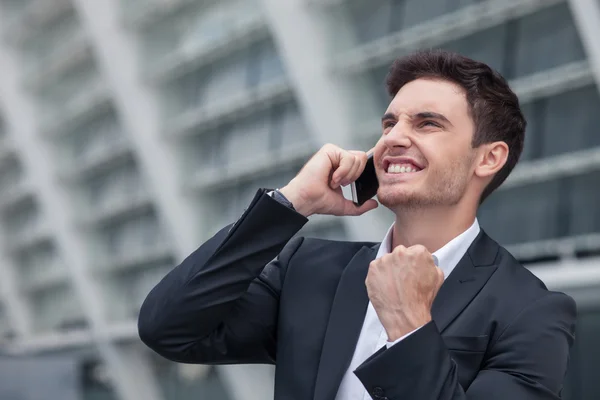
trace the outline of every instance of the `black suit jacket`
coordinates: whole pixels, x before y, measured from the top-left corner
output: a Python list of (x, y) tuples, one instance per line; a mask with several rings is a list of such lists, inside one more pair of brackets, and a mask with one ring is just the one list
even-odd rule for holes
[[(353, 355), (369, 301), (364, 283), (370, 262), (375, 258), (379, 244), (332, 241), (293, 237), (308, 220), (260, 191), (235, 225), (224, 228), (171, 271), (150, 293), (142, 306), (138, 326), (141, 339), (159, 354), (176, 362), (214, 364), (245, 363), (276, 363), (275, 399), (333, 400)], [(558, 399), (574, 334), (576, 309), (574, 301), (564, 294), (548, 291), (542, 282), (520, 265), (505, 249), (481, 232), (441, 288), (432, 307), (433, 321), (389, 349), (382, 348), (354, 371), (374, 399), (422, 400), (435, 399), (509, 400), (522, 399)]]

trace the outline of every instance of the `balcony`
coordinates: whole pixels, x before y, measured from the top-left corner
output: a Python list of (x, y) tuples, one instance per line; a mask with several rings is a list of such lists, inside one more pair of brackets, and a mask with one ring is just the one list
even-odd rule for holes
[(597, 255), (600, 251), (600, 233), (592, 233), (583, 235), (518, 244), (506, 247), (513, 256), (522, 262), (534, 261), (541, 259), (550, 259), (559, 261), (564, 260), (571, 260), (579, 258), (586, 258), (585, 255)]
[(122, 18), (124, 24), (140, 29), (153, 23), (158, 20), (176, 12), (185, 6), (195, 3), (195, 0), (121, 0), (123, 13)]
[(153, 82), (158, 83), (181, 76), (188, 72), (209, 64), (234, 52), (244, 48), (269, 36), (268, 27), (262, 15), (254, 15), (236, 21), (229, 26), (230, 31), (218, 40), (207, 42), (202, 38), (193, 42), (185, 43), (163, 58), (147, 75), (147, 79)]
[(553, 180), (565, 177), (575, 176), (594, 171), (600, 170), (600, 148), (593, 148), (537, 160), (519, 163), (515, 169), (499, 189), (503, 190), (520, 186), (528, 185), (549, 180)]
[(2, 188), (0, 192), (0, 210), (7, 210), (15, 207), (25, 202), (30, 200), (34, 195), (33, 190), (29, 184), (29, 183), (23, 181), (19, 181), (19, 183), (13, 185), (7, 186)]
[[(68, 332), (50, 332), (26, 338), (20, 338), (13, 342), (8, 349), (9, 354), (19, 355), (20, 354), (29, 354), (39, 352), (82, 348), (82, 347), (91, 345), (93, 342), (92, 334), (87, 327), (82, 329), (72, 330)], [(135, 338), (132, 335), (131, 339)]]
[(159, 245), (145, 248), (134, 247), (122, 254), (112, 254), (102, 257), (97, 258), (94, 264), (94, 268), (101, 272), (111, 273), (129, 271), (141, 268), (144, 268), (150, 264), (155, 264), (163, 262), (168, 263), (172, 261), (173, 254), (171, 248), (165, 243), (160, 243)]
[(111, 107), (111, 101), (109, 89), (103, 82), (99, 81), (85, 88), (82, 88), (79, 94), (63, 104), (60, 105), (55, 109), (42, 115), (45, 128), (45, 134), (52, 136), (67, 132), (87, 120), (107, 112)]
[(180, 135), (196, 134), (200, 131), (205, 131), (218, 126), (233, 117), (240, 119), (251, 114), (264, 110), (288, 100), (293, 96), (292, 88), (289, 82), (285, 79), (271, 83), (262, 85), (254, 89), (251, 89), (226, 99), (186, 111), (174, 118), (172, 122), (165, 127), (165, 131), (170, 135)]
[(81, 181), (93, 176), (107, 171), (128, 163), (132, 160), (134, 155), (131, 146), (122, 135), (120, 138), (104, 144), (103, 146), (94, 148), (93, 151), (89, 151), (83, 156), (68, 160), (61, 169), (60, 175), (63, 180), (74, 182)]
[(66, 270), (61, 266), (51, 266), (46, 269), (43, 273), (36, 273), (26, 279), (23, 279), (21, 286), (24, 291), (31, 293), (31, 292), (42, 291), (55, 286), (59, 286), (65, 283), (69, 278)]
[(39, 244), (51, 240), (52, 237), (50, 228), (43, 224), (39, 223), (18, 229), (12, 229), (8, 232), (6, 232), (7, 250), (11, 252), (20, 252)]
[(388, 64), (401, 55), (418, 49), (435, 47), (453, 40), (461, 39), (475, 33), (530, 14), (562, 2), (564, 0), (487, 0), (463, 8), (456, 11), (431, 20), (411, 28), (394, 33), (382, 38), (360, 46), (335, 58), (331, 66), (333, 70), (345, 73), (358, 73), (376, 67)]
[(342, 4), (348, 0), (305, 0), (305, 3), (310, 6), (319, 7), (326, 7), (337, 6)]
[(44, 28), (53, 23), (72, 9), (72, 5), (71, 0), (32, 0), (26, 5), (24, 9), (17, 14), (7, 22), (3, 30), (4, 37), (12, 44), (20, 44), (35, 35), (42, 32)]
[(510, 82), (510, 86), (518, 96), (521, 104), (532, 102), (538, 99), (548, 97), (565, 92), (565, 91), (577, 89), (592, 84), (594, 81), (593, 73), (587, 61), (578, 61), (544, 71), (521, 78), (515, 79)]
[(316, 146), (309, 144), (302, 144), (269, 154), (262, 155), (251, 161), (245, 161), (239, 165), (233, 164), (227, 165), (225, 172), (222, 168), (202, 171), (189, 180), (188, 189), (201, 191), (208, 190), (219, 190), (241, 184), (273, 172), (275, 170), (290, 167), (300, 166), (317, 151)]
[(86, 212), (82, 214), (80, 220), (82, 224), (89, 226), (91, 225), (95, 227), (108, 225), (121, 220), (139, 215), (145, 214), (153, 208), (152, 200), (148, 193), (143, 190), (138, 190), (127, 192), (124, 190), (116, 195), (112, 195), (99, 204), (96, 204)]
[(6, 135), (2, 135), (0, 138), (0, 166), (5, 162), (10, 160), (16, 153), (16, 151), (12, 139)]
[(27, 69), (26, 73), (27, 79), (24, 84), (27, 89), (32, 90), (38, 90), (53, 82), (57, 77), (63, 76), (69, 72), (86, 63), (92, 61), (93, 54), (91, 44), (89, 39), (85, 32), (81, 29), (62, 43), (52, 52), (31, 65)]

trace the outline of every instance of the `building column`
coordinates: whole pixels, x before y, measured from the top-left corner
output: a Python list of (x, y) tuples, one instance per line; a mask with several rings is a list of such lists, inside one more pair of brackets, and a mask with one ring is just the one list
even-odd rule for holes
[(26, 340), (32, 335), (32, 323), (30, 311), (26, 300), (19, 291), (20, 287), (20, 283), (16, 277), (15, 271), (16, 271), (14, 262), (3, 248), (0, 252), (0, 299), (4, 305), (9, 323), (16, 336), (20, 339)]
[(38, 112), (31, 101), (21, 88), (23, 80), (17, 58), (12, 49), (0, 43), (0, 105), (8, 123), (14, 131), (13, 136), (15, 146), (38, 198), (42, 216), (47, 222), (64, 261), (77, 297), (76, 301), (80, 302), (101, 356), (108, 369), (117, 394), (123, 400), (136, 400), (140, 398), (151, 400), (161, 400), (154, 378), (149, 376), (142, 384), (138, 375), (134, 376), (130, 362), (108, 338), (104, 305), (100, 296), (100, 290), (89, 269), (89, 261), (86, 251), (87, 247), (83, 233), (75, 225), (75, 218), (70, 207), (69, 194), (56, 175), (56, 161), (49, 146), (38, 134), (40, 130)]
[[(171, 237), (175, 255), (180, 260), (186, 257), (203, 242), (202, 228), (204, 208), (197, 196), (190, 196), (184, 193), (177, 162), (179, 158), (175, 144), (165, 137), (162, 126), (159, 92), (143, 81), (144, 71), (137, 49), (135, 33), (126, 29), (121, 23), (122, 3), (117, 0), (74, 0), (75, 5), (93, 40), (100, 70), (106, 78), (115, 96), (115, 104), (125, 128), (129, 131), (142, 172), (148, 183), (153, 196), (159, 217), (165, 228)], [(273, 373), (271, 367), (260, 365), (253, 366), (222, 366), (218, 368), (234, 400), (261, 400), (273, 397)]]
[[(304, 0), (262, 0), (265, 11), (280, 54), (282, 58), (308, 125), (316, 136), (316, 141), (322, 143), (329, 142), (346, 149), (370, 150), (366, 148), (360, 148), (356, 123), (367, 126), (371, 123), (373, 132), (379, 128), (379, 120), (384, 110), (379, 109), (370, 82), (366, 82), (364, 76), (335, 76), (330, 67), (333, 43), (338, 48), (349, 48), (356, 43), (352, 33), (352, 27), (343, 11), (338, 8), (334, 10), (325, 5), (312, 4)], [(359, 217), (345, 217), (344, 221), (350, 239), (380, 241), (393, 221), (393, 215), (382, 210), (376, 210)]]
[(569, 5), (585, 51), (598, 89), (600, 91), (600, 0), (569, 0)]

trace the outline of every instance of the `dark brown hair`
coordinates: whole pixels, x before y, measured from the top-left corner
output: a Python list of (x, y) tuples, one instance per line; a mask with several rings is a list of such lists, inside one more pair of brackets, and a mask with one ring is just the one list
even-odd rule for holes
[(484, 201), (490, 194), (502, 184), (516, 165), (523, 150), (526, 122), (520, 108), (518, 98), (508, 85), (507, 81), (497, 72), (485, 64), (452, 52), (440, 50), (423, 50), (398, 59), (393, 63), (387, 76), (386, 82), (389, 95), (394, 97), (405, 84), (420, 78), (437, 78), (458, 84), (465, 90), (470, 113), (475, 125), (475, 129), (472, 146), (477, 147), (483, 144), (499, 141), (505, 142), (509, 148), (509, 154), (506, 164), (496, 174), (481, 195), (480, 203)]

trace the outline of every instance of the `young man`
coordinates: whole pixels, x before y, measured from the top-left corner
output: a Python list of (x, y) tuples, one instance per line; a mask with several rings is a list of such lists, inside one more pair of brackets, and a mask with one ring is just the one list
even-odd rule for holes
[(518, 161), (524, 142), (525, 123), (517, 98), (502, 77), (486, 65), (452, 53), (426, 50), (395, 61), (388, 76), (388, 89), (393, 99), (382, 119), (382, 136), (373, 151), (379, 184), (378, 201), (396, 214), (396, 220), (381, 244), (331, 241), (302, 238), (291, 239), (312, 214), (359, 215), (378, 206), (374, 199), (359, 207), (343, 197), (340, 187), (355, 181), (365, 167), (367, 155), (327, 145), (317, 152), (289, 184), (277, 191), (260, 190), (239, 221), (216, 234), (172, 271), (152, 290), (141, 309), (139, 328), (141, 339), (159, 354), (174, 361), (213, 364), (236, 363), (276, 363), (275, 399), (474, 399), (559, 399), (574, 333), (576, 310), (573, 300), (563, 294), (551, 292), (508, 253), (481, 230), (475, 217), (479, 204), (504, 181)]

